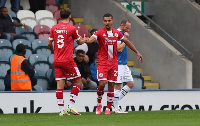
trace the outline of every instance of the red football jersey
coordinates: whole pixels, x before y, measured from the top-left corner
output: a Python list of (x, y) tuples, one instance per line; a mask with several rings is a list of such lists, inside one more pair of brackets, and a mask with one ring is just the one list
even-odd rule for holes
[(60, 22), (60, 23), (55, 25), (51, 28), (50, 37), (49, 35), (49, 40), (54, 40), (54, 62), (59, 62), (74, 61), (73, 58), (74, 40), (76, 41), (80, 39), (80, 35), (79, 37), (77, 29), (73, 26), (67, 23)]
[(103, 65), (107, 65), (111, 64), (116, 63), (118, 59), (117, 54), (117, 42), (118, 40), (122, 40), (124, 37), (122, 33), (117, 30), (113, 28), (112, 29), (111, 31), (107, 31), (105, 30), (107, 29), (103, 28), (101, 29), (96, 32), (95, 32), (93, 36), (98, 40), (99, 49), (98, 52), (98, 64)]

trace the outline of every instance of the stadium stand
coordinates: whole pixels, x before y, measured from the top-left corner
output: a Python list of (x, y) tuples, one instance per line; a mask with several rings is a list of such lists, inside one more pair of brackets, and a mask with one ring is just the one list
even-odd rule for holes
[(52, 55), (49, 55), (48, 59), (47, 59), (50, 64), (53, 64), (54, 58), (54, 54), (50, 54)]
[(46, 72), (40, 69), (35, 69), (35, 76), (38, 77), (45, 77), (46, 76)]
[(1, 54), (0, 58), (1, 56), (0, 61), (4, 61), (9, 63), (9, 59), (11, 55), (13, 55), (14, 52), (12, 47), (8, 47), (5, 46), (1, 47), (0, 48), (0, 56)]
[(38, 35), (38, 39), (42, 39), (48, 41), (49, 35), (49, 33), (39, 33)]
[(58, 11), (60, 9), (58, 5), (48, 4), (50, 5), (46, 5), (46, 10), (50, 11), (53, 15), (54, 13), (54, 12)]
[(35, 15), (32, 11), (28, 10), (19, 10), (17, 13), (17, 18), (21, 20), (21, 19), (30, 17), (31, 18), (35, 18)]
[(36, 84), (37, 85), (33, 86), (36, 91), (42, 92), (43, 91), (42, 87)]
[(31, 47), (28, 47), (26, 50), (25, 58), (29, 59), (28, 58), (33, 54), (33, 51)]
[(36, 48), (42, 46), (48, 46), (48, 44), (46, 40), (40, 39), (35, 39), (35, 40), (31, 42), (32, 48), (35, 52), (35, 50)]
[(15, 27), (16, 34), (19, 35), (25, 32), (33, 32), (33, 31), (32, 27), (31, 27), (27, 25), (29, 29), (29, 31), (22, 26)]
[(84, 33), (87, 38), (88, 36), (88, 29), (85, 25), (81, 25), (75, 24), (77, 25), (74, 25), (77, 29), (80, 36), (83, 37), (84, 37)]
[(25, 24), (29, 26), (33, 29), (37, 24), (38, 26), (38, 20), (34, 19), (36, 18), (28, 17), (24, 17), (26, 18), (22, 18), (20, 21), (20, 22)]
[(12, 46), (13, 44), (13, 49), (16, 50), (16, 46), (20, 43), (24, 43), (23, 44), (28, 46), (31, 47), (31, 43), (27, 40), (23, 39), (17, 39), (13, 41)]
[(37, 85), (41, 87), (43, 91), (44, 90), (47, 90), (49, 86), (49, 84), (48, 80), (44, 77), (37, 77)]
[(12, 47), (12, 46), (11, 42), (5, 39), (0, 39), (0, 47), (6, 46), (7, 47)]
[(33, 32), (25, 32), (20, 35), (27, 37), (30, 42), (31, 42), (38, 38), (37, 34)]
[(0, 70), (0, 91), (4, 91), (5, 90), (4, 79), (4, 78), (6, 74), (5, 72)]
[(46, 10), (38, 10), (35, 14), (35, 16), (38, 21), (43, 18), (48, 17), (53, 18), (53, 15), (50, 11)]
[(35, 49), (35, 53), (40, 54), (42, 54), (46, 56), (47, 57), (49, 57), (52, 53), (52, 52), (49, 48), (48, 46), (39, 46), (41, 47), (38, 47)]
[(41, 54), (33, 54), (29, 57), (29, 61), (33, 66), (34, 64), (35, 63), (39, 61), (47, 61), (47, 57), (45, 55)]
[(14, 13), (16, 12), (13, 12), (13, 11), (9, 9), (8, 11), (8, 15), (10, 15), (13, 19), (13, 17), (17, 17), (18, 16)]
[(0, 70), (6, 72), (8, 72), (6, 71), (10, 69), (10, 64), (5, 62), (0, 62)]
[(55, 18), (51, 17), (43, 17), (45, 18), (42, 18), (39, 20), (39, 24), (42, 25), (47, 25), (50, 29), (53, 25), (57, 24), (57, 20), (56, 22)]
[(36, 25), (33, 30), (36, 34), (43, 33), (50, 33), (50, 28), (46, 25)]

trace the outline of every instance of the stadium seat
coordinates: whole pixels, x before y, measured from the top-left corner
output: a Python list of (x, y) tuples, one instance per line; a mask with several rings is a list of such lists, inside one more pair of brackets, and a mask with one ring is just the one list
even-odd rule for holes
[(33, 32), (25, 32), (20, 35), (27, 37), (30, 42), (31, 42), (38, 38), (37, 34)]
[(49, 33), (41, 33), (39, 34), (38, 35), (38, 39), (42, 39), (48, 41), (49, 35)]
[(74, 25), (77, 29), (78, 30), (78, 34), (82, 37), (84, 37), (84, 33), (87, 38), (88, 36), (88, 28), (84, 25)]
[(6, 72), (8, 71), (4, 71), (0, 70), (0, 77), (5, 77), (6, 76)]
[(17, 26), (19, 27), (15, 27), (16, 34), (19, 35), (25, 32), (33, 32), (33, 29), (29, 26), (28, 25), (29, 31), (22, 26)]
[(16, 46), (21, 43), (30, 47), (31, 47), (31, 43), (27, 40), (23, 39), (17, 39), (15, 40), (14, 40), (12, 44), (13, 44), (13, 49), (16, 50)]
[(38, 47), (35, 49), (35, 53), (38, 54), (42, 54), (46, 56), (47, 57), (49, 57), (50, 54), (51, 56), (52, 52), (49, 48), (48, 46), (39, 46), (41, 47)]
[(39, 69), (35, 69), (35, 76), (38, 77), (46, 77), (46, 72), (42, 70)]
[(0, 53), (1, 57), (0, 55), (0, 61), (4, 61), (9, 63), (9, 59), (11, 55), (13, 55), (14, 52), (12, 47), (7, 47), (3, 46), (5, 47), (0, 47)]
[(49, 55), (48, 60), (49, 63), (53, 64), (54, 60), (54, 54), (50, 54), (52, 55)]
[(13, 13), (13, 11), (9, 9), (8, 11), (8, 15), (12, 17), (13, 19), (13, 17), (17, 17), (15, 13), (14, 11)]
[(53, 15), (54, 13), (54, 12), (58, 11), (60, 9), (58, 5), (54, 4), (49, 4), (47, 5), (46, 6), (46, 10), (50, 11)]
[(33, 65), (35, 63), (39, 61), (47, 61), (47, 57), (45, 55), (41, 54), (32, 54), (29, 58), (29, 62)]
[(23, 23), (29, 26), (33, 29), (37, 24), (38, 26), (38, 20), (34, 19), (36, 18), (29, 17), (25, 17), (27, 18), (23, 18), (19, 21), (21, 21), (21, 23)]
[(6, 72), (8, 72), (6, 71), (10, 69), (10, 64), (5, 62), (0, 62), (0, 70)]
[(52, 73), (53, 71), (54, 70), (51, 69), (47, 70), (47, 71), (45, 75), (46, 77), (49, 81), (49, 82), (53, 82), (52, 81), (55, 77), (55, 72), (54, 74)]
[(43, 18), (48, 17), (53, 18), (53, 15), (50, 11), (46, 10), (38, 10), (35, 14), (35, 16), (38, 21)]
[(47, 90), (49, 86), (49, 83), (47, 79), (46, 78), (38, 77), (37, 78), (37, 85), (41, 87), (43, 91), (44, 90)]
[(6, 77), (6, 72), (5, 72), (1, 70), (0, 71), (0, 91), (4, 91), (5, 89), (4, 80), (5, 75)]
[(39, 21), (39, 24), (42, 25), (46, 25), (50, 28), (52, 28), (52, 26), (53, 26), (58, 23), (57, 22), (55, 19), (56, 18), (50, 17), (43, 17), (45, 18), (41, 18)]
[(11, 42), (5, 39), (0, 39), (0, 47), (5, 47), (3, 46), (8, 47), (12, 47), (12, 46)]
[(46, 72), (50, 69), (52, 69), (52, 65), (47, 61), (38, 61), (33, 64), (35, 65), (33, 65), (35, 70), (40, 70), (44, 72), (44, 76)]
[(50, 33), (50, 28), (46, 25), (36, 25), (33, 30), (36, 34), (43, 33)]
[(131, 68), (129, 67), (131, 71), (132, 77), (133, 75), (134, 83), (134, 88), (131, 90), (138, 89), (142, 89), (144, 86), (144, 79), (139, 71), (134, 68)]
[(42, 87), (36, 84), (36, 85), (32, 87), (37, 91), (43, 92), (41, 91), (43, 91)]
[(32, 11), (28, 10), (19, 10), (17, 13), (17, 18), (21, 20), (21, 19), (30, 17), (31, 18), (35, 18), (35, 15)]
[(35, 52), (35, 50), (36, 48), (42, 46), (48, 46), (48, 42), (46, 40), (40, 39), (35, 39), (35, 40), (31, 42), (32, 48)]
[(29, 48), (26, 48), (26, 52), (25, 57), (26, 58), (28, 59), (33, 53), (33, 51), (31, 47), (27, 47)]

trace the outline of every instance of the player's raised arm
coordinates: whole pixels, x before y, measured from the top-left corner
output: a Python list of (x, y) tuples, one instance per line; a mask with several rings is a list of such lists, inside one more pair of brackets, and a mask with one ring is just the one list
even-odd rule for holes
[(131, 42), (132, 41), (130, 41), (126, 38), (125, 37), (120, 41), (123, 41), (130, 49), (136, 53), (141, 62), (143, 62), (143, 57), (136, 48)]

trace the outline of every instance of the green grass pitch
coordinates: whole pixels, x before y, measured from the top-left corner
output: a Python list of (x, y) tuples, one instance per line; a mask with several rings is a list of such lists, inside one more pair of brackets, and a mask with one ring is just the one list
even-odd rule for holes
[(72, 115), (68, 116), (61, 116), (63, 117), (58, 116), (58, 113), (38, 113), (32, 114), (34, 113), (28, 114), (0, 114), (0, 125), (3, 126), (200, 126), (200, 110), (180, 110), (175, 111), (142, 111), (130, 112), (127, 114), (117, 114), (111, 113), (111, 115), (105, 115), (103, 111), (100, 115), (94, 115), (96, 114), (91, 112), (89, 113), (80, 113), (83, 115), (79, 116)]

